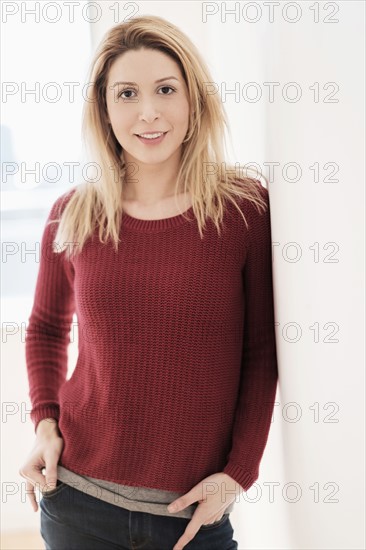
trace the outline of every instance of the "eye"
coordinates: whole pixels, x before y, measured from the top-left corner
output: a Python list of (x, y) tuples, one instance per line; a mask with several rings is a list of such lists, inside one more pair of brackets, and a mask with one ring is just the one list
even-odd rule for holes
[[(119, 98), (123, 96), (121, 95), (127, 92), (134, 92), (134, 90), (129, 89), (125, 89), (120, 92), (119, 92), (117, 96)], [(127, 97), (122, 98), (124, 99), (130, 99), (131, 96)]]
[[(119, 98), (122, 97), (125, 99), (129, 99), (132, 97), (130, 96), (126, 97), (122, 95), (126, 93), (135, 93), (135, 90), (134, 90), (126, 88), (124, 89), (118, 93), (117, 97)], [(163, 86), (158, 90), (168, 89), (172, 90), (172, 94), (176, 92), (175, 88), (174, 88), (170, 86)], [(162, 93), (164, 94), (159, 94), (162, 95), (173, 95), (170, 93)]]
[[(169, 89), (173, 90), (173, 94), (176, 90), (172, 87), (170, 86), (163, 86), (159, 89)], [(172, 95), (170, 94), (162, 94), (165, 95)]]

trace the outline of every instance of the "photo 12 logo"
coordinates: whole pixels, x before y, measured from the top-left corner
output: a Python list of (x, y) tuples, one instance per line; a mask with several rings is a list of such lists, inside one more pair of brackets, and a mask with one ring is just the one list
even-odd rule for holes
[(202, 23), (209, 23), (214, 21), (222, 23), (232, 22), (244, 24), (247, 23), (253, 24), (262, 22), (273, 23), (281, 21), (292, 24), (300, 22), (306, 18), (315, 23), (325, 23), (332, 24), (340, 22), (337, 16), (340, 10), (339, 3), (335, 2), (256, 2), (252, 1), (248, 2), (202, 2)]
[(105, 15), (109, 20), (112, 13), (114, 23), (123, 22), (136, 15), (139, 11), (138, 3), (132, 2), (125, 3), (117, 2), (112, 3), (103, 1), (98, 2), (81, 0), (77, 1), (52, 2), (8, 1), (1, 2), (1, 19), (2, 23), (6, 23), (11, 20), (16, 18), (17, 22), (24, 23), (45, 23), (56, 24), (59, 22), (65, 22), (72, 23), (82, 20), (89, 24), (98, 23)]

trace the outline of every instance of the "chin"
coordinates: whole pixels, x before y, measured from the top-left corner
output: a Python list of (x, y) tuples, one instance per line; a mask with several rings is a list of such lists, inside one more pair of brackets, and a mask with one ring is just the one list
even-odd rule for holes
[(166, 161), (172, 156), (173, 152), (152, 151), (142, 155), (140, 150), (138, 154), (133, 154), (129, 153), (130, 159), (141, 163), (148, 164), (158, 164)]

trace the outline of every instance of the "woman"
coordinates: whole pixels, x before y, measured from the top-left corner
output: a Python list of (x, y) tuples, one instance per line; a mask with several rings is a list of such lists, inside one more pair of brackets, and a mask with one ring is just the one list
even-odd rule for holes
[[(33, 306), (27, 330), (26, 356), (36, 443), (19, 473), (26, 479), (32, 508), (38, 510), (34, 490), (37, 483), (41, 489), (41, 533), (48, 549), (212, 549), (229, 550), (237, 547), (229, 517), (234, 501), (256, 481), (271, 422), (277, 383), (277, 364), (274, 325), (269, 194), (257, 179), (236, 175), (232, 166), (226, 167), (221, 150), (226, 120), (220, 98), (206, 85), (213, 81), (202, 57), (186, 35), (161, 17), (137, 17), (112, 28), (104, 37), (91, 66), (89, 96), (84, 108), (83, 131), (99, 176), (73, 188), (54, 201), (40, 245), (42, 253)], [(74, 311), (78, 320), (78, 360), (71, 378), (66, 381), (68, 344)], [(167, 505), (177, 503), (175, 511)]]

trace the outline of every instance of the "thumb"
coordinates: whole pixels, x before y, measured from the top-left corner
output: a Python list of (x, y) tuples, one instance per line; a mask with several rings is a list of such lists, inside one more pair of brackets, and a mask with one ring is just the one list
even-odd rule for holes
[(177, 512), (182, 510), (191, 504), (197, 501), (199, 496), (197, 493), (198, 485), (197, 487), (192, 488), (189, 492), (183, 495), (168, 505), (167, 510), (171, 513)]
[(58, 461), (53, 458), (49, 457), (50, 458), (45, 458), (45, 475), (46, 483), (44, 487), (43, 486), (43, 491), (49, 491), (55, 488), (57, 484), (57, 462)]

